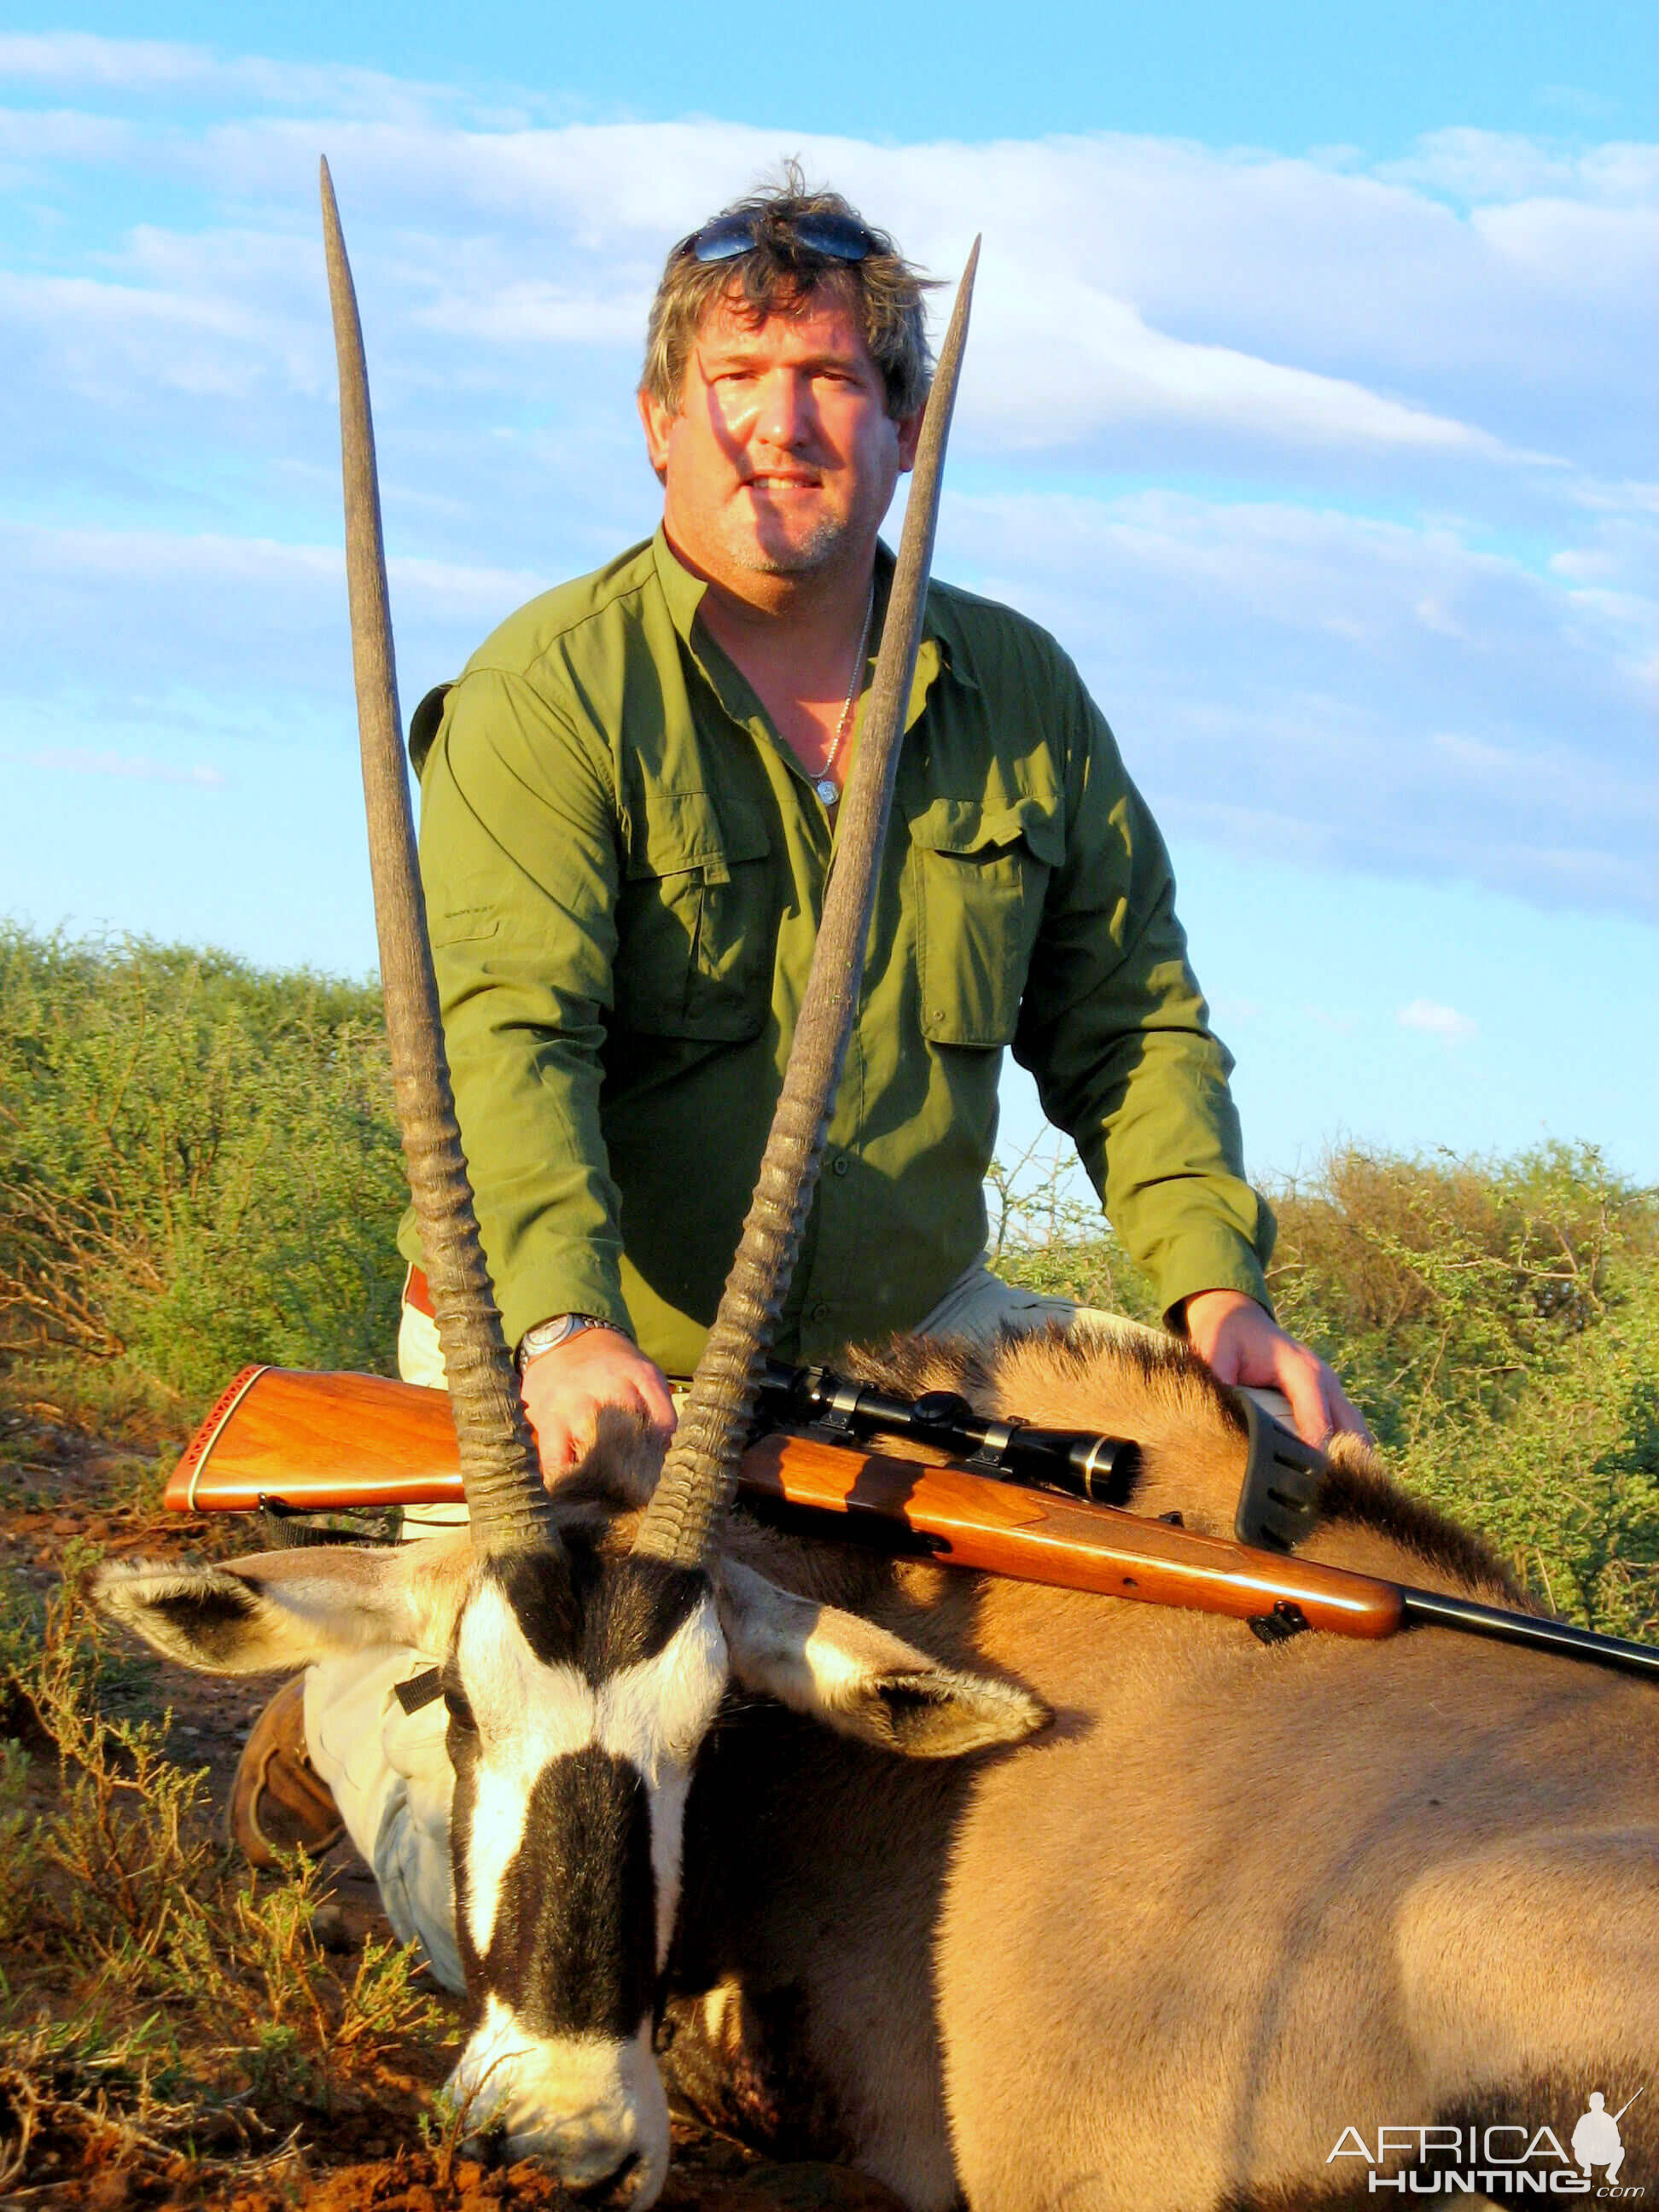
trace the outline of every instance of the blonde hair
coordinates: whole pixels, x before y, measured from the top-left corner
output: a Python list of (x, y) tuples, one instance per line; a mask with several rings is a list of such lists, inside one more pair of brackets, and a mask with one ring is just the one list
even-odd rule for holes
[[(780, 185), (759, 190), (720, 211), (722, 216), (747, 216), (754, 222), (755, 244), (732, 258), (703, 264), (693, 253), (694, 232), (671, 252), (651, 308), (640, 391), (670, 411), (678, 411), (690, 349), (711, 308), (725, 299), (757, 324), (774, 314), (800, 314), (811, 301), (827, 293), (844, 301), (859, 315), (870, 354), (883, 374), (888, 414), (897, 420), (918, 411), (927, 396), (933, 360), (927, 337), (923, 295), (933, 285), (904, 259), (888, 234), (868, 225), (842, 196), (830, 190), (809, 191), (797, 161), (786, 163)], [(854, 263), (805, 246), (792, 227), (805, 216), (835, 216), (859, 225), (871, 240), (868, 254)]]

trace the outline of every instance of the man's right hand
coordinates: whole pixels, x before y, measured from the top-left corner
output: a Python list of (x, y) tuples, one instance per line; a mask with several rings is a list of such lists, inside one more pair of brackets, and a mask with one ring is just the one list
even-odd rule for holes
[(527, 1361), (521, 1380), (521, 1395), (538, 1443), (544, 1476), (550, 1486), (593, 1443), (599, 1407), (615, 1406), (642, 1414), (665, 1443), (675, 1429), (676, 1415), (667, 1380), (660, 1370), (622, 1332), (605, 1326), (583, 1329)]

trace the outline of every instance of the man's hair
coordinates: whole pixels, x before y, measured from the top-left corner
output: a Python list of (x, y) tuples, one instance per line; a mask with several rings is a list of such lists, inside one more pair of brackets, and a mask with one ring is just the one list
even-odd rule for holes
[[(843, 196), (831, 191), (808, 191), (799, 164), (790, 160), (777, 186), (759, 190), (720, 211), (723, 216), (746, 216), (755, 220), (756, 243), (739, 256), (722, 261), (699, 263), (687, 238), (670, 254), (650, 312), (640, 391), (671, 411), (679, 410), (690, 353), (707, 315), (724, 298), (757, 325), (771, 315), (803, 313), (814, 296), (828, 293), (844, 301), (860, 316), (867, 348), (884, 377), (888, 415), (901, 419), (923, 405), (930, 383), (933, 361), (926, 332), (923, 294), (932, 285), (902, 257), (890, 235), (866, 223)], [(872, 242), (870, 253), (858, 262), (845, 261), (804, 245), (791, 226), (805, 216), (835, 216), (861, 225)]]

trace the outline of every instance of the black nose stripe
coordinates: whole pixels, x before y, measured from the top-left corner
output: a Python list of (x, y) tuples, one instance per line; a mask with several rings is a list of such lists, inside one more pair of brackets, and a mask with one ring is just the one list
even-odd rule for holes
[(471, 1775), (458, 1776), (456, 1816), (458, 1926), (469, 1987), (486, 1989), (511, 2008), (528, 2032), (544, 2035), (594, 2033), (624, 2040), (635, 2035), (652, 2009), (655, 1978), (656, 1916), (648, 1791), (632, 1763), (590, 1745), (553, 1761), (538, 1778), (531, 1796), (523, 1838), (502, 1879), (488, 1952), (480, 1959), (472, 1943), (468, 1902), (466, 1839), (472, 1811)]

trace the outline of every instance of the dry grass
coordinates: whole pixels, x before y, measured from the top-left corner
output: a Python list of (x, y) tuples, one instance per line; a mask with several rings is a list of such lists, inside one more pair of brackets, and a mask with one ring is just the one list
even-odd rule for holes
[(97, 2166), (171, 2163), (178, 2189), (194, 2189), (227, 2159), (235, 2170), (388, 2096), (412, 2118), (456, 2035), (453, 2008), (418, 1984), (410, 1954), (388, 1942), (368, 1942), (353, 1960), (337, 1961), (317, 1940), (318, 1871), (298, 1858), (283, 1879), (257, 1875), (225, 1850), (202, 1773), (179, 1765), (167, 1751), (169, 1716), (132, 1711), (134, 1662), (111, 1653), (81, 1591), (88, 1556), (83, 1553), (33, 1620), (26, 1592), (14, 1589), (0, 1675), (8, 1736), (0, 1763), (0, 2187)]
[[(216, 955), (150, 945), (78, 946), (0, 929), (0, 1495), (14, 1558), (57, 1557), (63, 1514), (118, 1544), (155, 1508), (162, 1467), (232, 1371), (252, 1358), (310, 1367), (389, 1364), (400, 1272), (392, 1236), (404, 1193), (374, 994), (311, 975), (266, 975)], [(204, 1776), (173, 1755), (147, 1662), (109, 1650), (70, 1577), (44, 1610), (23, 1585), (0, 1589), (0, 2194), (106, 2166), (160, 2177), (161, 2201), (194, 2200), (218, 2168), (246, 2179), (260, 2160), (278, 2203), (301, 2141), (412, 2140), (455, 2021), (389, 1945), (340, 1962), (318, 1941), (316, 1877), (298, 1864), (285, 1880), (252, 1877), (223, 1852)], [(1282, 1317), (1344, 1373), (1402, 1479), (1499, 1542), (1526, 1581), (1574, 1619), (1624, 1633), (1659, 1633), (1659, 1194), (1623, 1184), (1592, 1152), (1555, 1147), (1507, 1162), (1334, 1152), (1313, 1178), (1269, 1194), (1281, 1222), (1271, 1283)], [(992, 1178), (1000, 1270), (1037, 1288), (1154, 1319), (1149, 1286), (1077, 1187), (1036, 1154)], [(421, 2152), (423, 2189), (458, 2172), (453, 2136)], [(85, 1431), (127, 1446), (125, 1455), (88, 1455)]]

